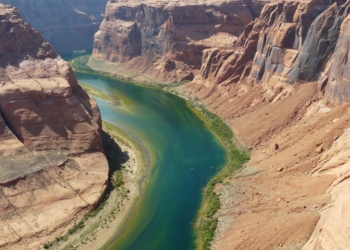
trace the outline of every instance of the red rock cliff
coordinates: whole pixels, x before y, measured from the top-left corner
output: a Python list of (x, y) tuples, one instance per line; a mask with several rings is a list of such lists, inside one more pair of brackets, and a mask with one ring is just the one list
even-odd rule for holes
[(192, 80), (194, 75), (200, 69), (202, 60), (203, 50), (209, 48), (229, 48), (233, 46), (238, 36), (241, 35), (246, 25), (252, 21), (254, 16), (259, 15), (262, 5), (257, 2), (247, 1), (247, 6), (240, 1), (170, 1), (166, 3), (158, 1), (108, 1), (105, 18), (99, 30), (96, 34), (93, 57), (100, 59), (107, 60), (144, 73), (156, 78), (161, 81), (168, 82), (187, 80)]
[(79, 85), (68, 63), (61, 59), (50, 44), (46, 43), (40, 34), (23, 21), (15, 8), (0, 4), (0, 216), (1, 220), (0, 229), (0, 249), (35, 249), (44, 242), (50, 240), (63, 233), (78, 219), (100, 200), (106, 188), (108, 173), (108, 165), (102, 149), (101, 120), (99, 110), (95, 102)]
[(214, 49), (205, 51), (203, 61), (202, 68), (197, 80), (201, 81), (206, 80), (228, 84), (237, 82), (248, 77), (256, 84), (262, 83), (274, 86), (299, 82), (316, 81), (333, 53), (339, 37), (340, 26), (347, 15), (347, 3), (323, 1), (315, 0), (316, 1), (303, 2), (293, 1), (285, 3), (274, 3), (266, 4), (260, 17), (246, 27), (244, 34), (240, 37), (235, 47), (229, 50), (222, 50)]

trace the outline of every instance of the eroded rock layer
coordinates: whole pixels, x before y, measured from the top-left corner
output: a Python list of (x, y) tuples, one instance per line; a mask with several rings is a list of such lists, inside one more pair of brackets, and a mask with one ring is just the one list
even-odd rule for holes
[(51, 240), (63, 233), (87, 212), (93, 208), (103, 195), (106, 188), (108, 175), (108, 165), (102, 149), (101, 122), (99, 110), (94, 100), (79, 85), (69, 64), (56, 54), (52, 46), (44, 41), (41, 35), (24, 22), (15, 8), (0, 4), (0, 166), (0, 230), (1, 236), (0, 249), (37, 249), (43, 242)]
[(1, 0), (0, 2), (4, 4), (8, 4), (16, 7), (21, 14), (24, 20), (29, 23), (42, 34), (46, 41), (47, 41), (54, 46), (56, 51), (61, 54), (70, 53), (76, 50), (91, 50), (93, 47), (93, 37), (103, 19), (103, 15), (106, 6), (107, 0), (62, 0), (58, 1), (54, 0), (47, 0), (43, 1), (39, 0)]
[(159, 1), (108, 1), (104, 22), (95, 36), (93, 57), (113, 62), (117, 64), (123, 64), (123, 68), (130, 68), (156, 78), (161, 81), (168, 82), (187, 80), (192, 80), (194, 75), (201, 68), (202, 50), (209, 48), (231, 48), (243, 31), (247, 24), (251, 22), (254, 16), (259, 14), (262, 6), (260, 2), (246, 1), (250, 3), (246, 5), (239, 1), (174, 1), (165, 2)]
[(234, 47), (228, 51), (213, 49), (205, 51), (205, 55), (200, 73), (195, 80), (199, 82), (206, 81), (227, 84), (236, 83), (245, 78), (253, 79), (253, 84), (266, 84), (267, 96), (271, 101), (280, 97), (282, 90), (290, 89), (289, 84), (301, 82), (317, 81), (333, 53), (337, 43), (342, 41), (339, 37), (340, 27), (347, 16), (349, 3), (313, 0), (300, 2), (294, 1), (283, 3), (269, 3), (265, 5), (259, 18), (249, 25)]

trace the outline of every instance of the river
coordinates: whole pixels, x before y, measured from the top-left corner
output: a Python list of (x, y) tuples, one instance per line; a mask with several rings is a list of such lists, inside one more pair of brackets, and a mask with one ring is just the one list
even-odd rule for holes
[(143, 188), (142, 195), (127, 222), (122, 233), (116, 234), (106, 245), (104, 249), (115, 250), (187, 250), (196, 249), (196, 232), (194, 228), (194, 224), (202, 199), (202, 190), (210, 179), (216, 174), (225, 163), (227, 156), (227, 152), (213, 133), (206, 127), (204, 122), (188, 107), (185, 100), (164, 91), (123, 82), (104, 76), (94, 74), (76, 73), (78, 81), (98, 89), (114, 98), (114, 103), (108, 102), (96, 97), (102, 116), (102, 119), (124, 130), (131, 132), (141, 139), (150, 154), (151, 164)]

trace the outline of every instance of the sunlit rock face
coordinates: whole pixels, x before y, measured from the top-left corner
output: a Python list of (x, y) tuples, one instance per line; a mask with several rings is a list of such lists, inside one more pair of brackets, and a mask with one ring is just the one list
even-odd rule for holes
[(6, 249), (36, 249), (45, 241), (52, 240), (58, 235), (65, 232), (74, 222), (73, 218), (80, 218), (85, 213), (93, 208), (103, 195), (106, 188), (108, 175), (108, 165), (102, 149), (101, 120), (99, 110), (94, 100), (79, 85), (69, 64), (56, 54), (52, 46), (44, 40), (42, 36), (28, 24), (24, 22), (15, 8), (0, 4), (0, 161), (0, 205), (1, 231), (0, 247)]
[(308, 82), (317, 80), (333, 52), (338, 40), (340, 27), (347, 14), (347, 3), (314, 0), (301, 2), (291, 1), (284, 3), (267, 3), (264, 7), (260, 16), (247, 26), (245, 31), (238, 40), (234, 47), (228, 50), (213, 49), (205, 51), (199, 80), (208, 79), (217, 83), (235, 83), (248, 76), (256, 84), (261, 82), (273, 84), (292, 84), (296, 82)]
[(202, 65), (203, 50), (210, 48), (231, 48), (249, 23), (259, 14), (263, 3), (247, 1), (247, 5), (239, 1), (177, 1), (108, 1), (105, 18), (95, 38), (93, 57), (124, 65), (124, 67), (135, 69), (151, 75), (159, 80), (167, 82), (186, 80), (192, 80)]

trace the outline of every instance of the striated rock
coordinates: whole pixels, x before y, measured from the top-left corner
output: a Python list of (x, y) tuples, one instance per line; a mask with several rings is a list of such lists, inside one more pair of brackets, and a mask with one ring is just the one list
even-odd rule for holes
[(348, 2), (337, 1), (333, 3), (328, 1), (313, 0), (300, 2), (296, 1), (281, 3), (266, 3), (259, 17), (247, 26), (232, 49), (205, 49), (200, 73), (195, 77), (195, 82), (201, 83), (205, 82), (226, 85), (239, 82), (245, 79), (256, 84), (263, 83), (265, 87), (265, 97), (270, 101), (274, 101), (283, 96), (289, 95), (293, 90), (292, 83), (314, 81), (318, 79), (329, 58), (333, 52), (338, 40), (340, 27), (348, 12)]
[[(173, 1), (166, 2), (156, 1), (109, 1), (107, 6), (105, 19), (95, 37), (93, 57), (113, 62), (127, 68), (145, 73), (161, 81), (166, 82), (180, 81), (182, 79), (190, 79), (187, 75), (191, 72), (195, 73), (200, 69), (202, 62), (202, 50), (210, 48), (231, 48), (238, 37), (243, 31), (247, 24), (253, 20), (253, 16), (258, 15), (263, 5), (259, 2), (247, 1), (247, 6), (240, 1)], [(162, 65), (170, 61), (174, 62), (173, 70), (169, 70)]]
[(3, 118), (13, 133), (30, 149), (42, 150), (55, 149), (86, 149), (97, 148), (101, 146), (101, 135), (99, 130), (101, 126), (99, 113), (95, 111), (97, 107), (92, 98), (83, 91), (79, 91), (80, 87), (69, 65), (56, 54), (51, 46), (43, 40), (39, 33), (30, 28), (28, 24), (24, 23), (18, 13), (12, 7), (2, 6), (0, 14), (3, 18), (1, 24), (3, 28), (1, 33), (3, 41), (0, 47), (0, 66), (2, 71), (0, 93), (0, 111)]
[(43, 37), (22, 20), (16, 9), (10, 6), (0, 4), (0, 168), (0, 230), (1, 236), (0, 249), (37, 249), (42, 243), (53, 239), (58, 235), (65, 233), (72, 224), (95, 206), (105, 192), (108, 176), (108, 164), (103, 152), (102, 144), (101, 117), (96, 103), (79, 85), (69, 64), (56, 54), (52, 46), (44, 41)]
[(47, 0), (43, 1), (37, 0), (28, 0), (24, 1), (20, 0), (2, 0), (1, 3), (11, 5), (17, 7), (24, 20), (28, 22), (43, 35), (46, 41), (53, 45), (58, 53), (63, 54), (70, 53), (74, 50), (91, 50), (93, 47), (93, 36), (103, 19), (103, 15), (106, 6), (107, 0), (62, 0), (58, 1), (52, 0)]
[[(203, 54), (202, 64), (200, 72), (195, 79), (196, 82), (207, 82), (225, 85), (238, 82), (248, 76), (250, 72), (252, 64), (252, 60), (256, 52), (257, 42), (260, 32), (265, 23), (260, 20), (256, 20), (256, 21), (249, 23), (242, 34), (237, 41), (235, 47), (231, 49), (206, 49)], [(264, 13), (263, 9), (262, 16)]]
[[(119, 71), (126, 69), (127, 73), (123, 77), (137, 77), (142, 74), (161, 82), (169, 82), (192, 79), (199, 83), (228, 85), (246, 80), (253, 84), (264, 84), (264, 97), (271, 102), (289, 95), (293, 90), (293, 84), (320, 80), (320, 88), (326, 92), (325, 96), (335, 103), (348, 100), (346, 88), (346, 71), (347, 21), (343, 22), (349, 13), (349, 1), (319, 0), (276, 2), (272, 3), (255, 1), (218, 1), (195, 1), (191, 2), (175, 1), (164, 3), (157, 1), (138, 2), (134, 1), (110, 1), (107, 6), (106, 17), (95, 37), (94, 58), (114, 62)], [(333, 56), (332, 63), (327, 61)]]

